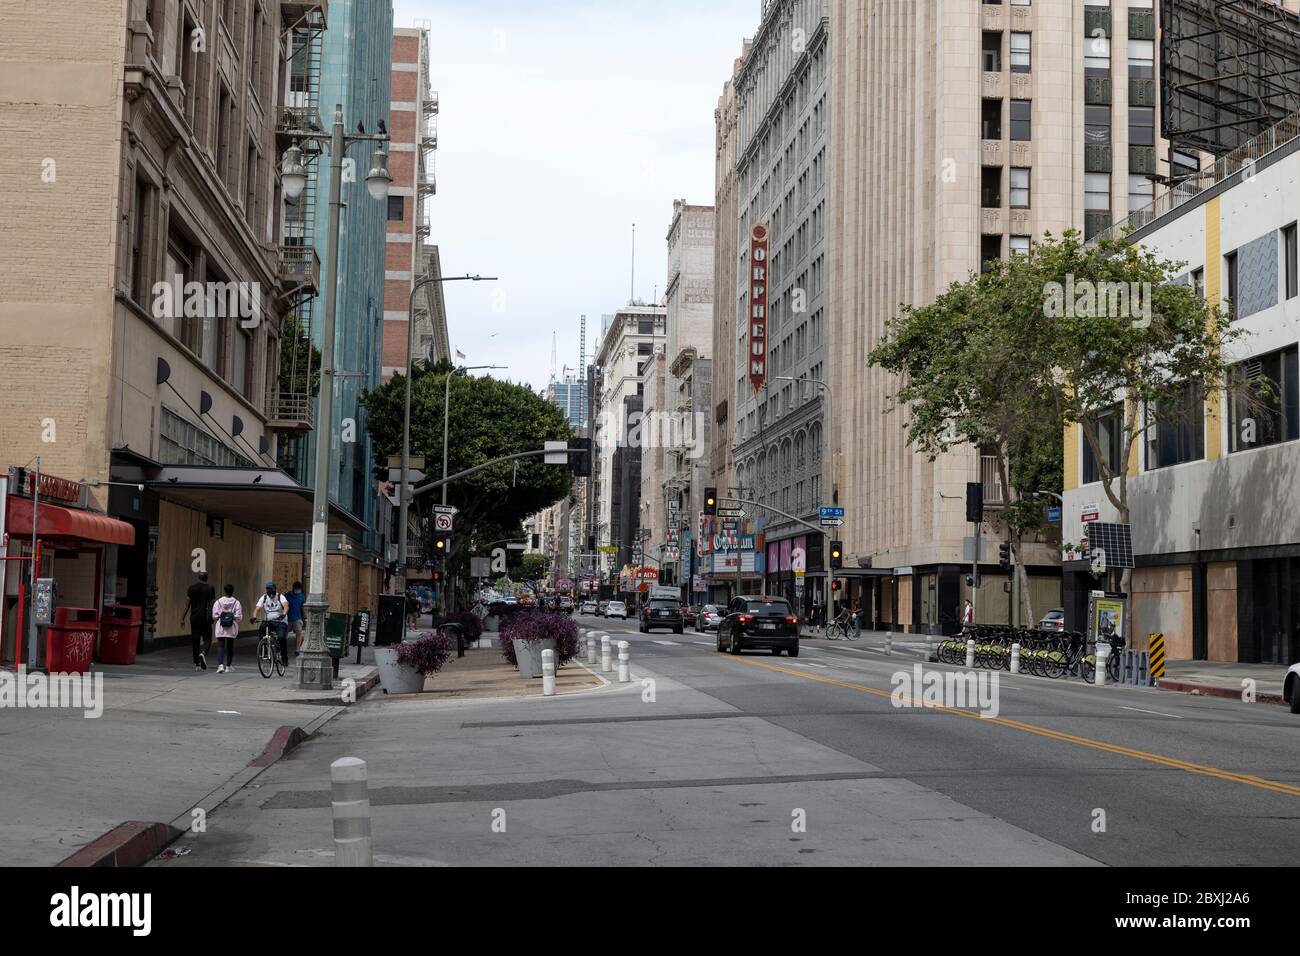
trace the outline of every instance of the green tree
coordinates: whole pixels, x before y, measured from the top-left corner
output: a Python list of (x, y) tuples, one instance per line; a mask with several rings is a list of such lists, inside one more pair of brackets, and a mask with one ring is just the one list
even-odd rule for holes
[[(444, 362), (432, 367), (417, 362), (412, 379), (411, 454), (425, 456), (427, 479), (441, 477), (444, 389), (451, 375), (448, 423), (448, 474), (454, 474), (502, 456), (541, 448), (545, 441), (571, 440), (571, 430), (561, 410), (522, 384), (455, 373), (452, 364)], [(540, 456), (498, 464), (449, 485), (447, 501), (457, 509), (448, 566), (454, 572), (465, 573), (472, 540), (485, 544), (501, 538), (521, 539), (523, 520), (563, 498), (570, 490), (572, 479), (569, 467), (544, 464)], [(400, 374), (362, 397), (378, 464), (401, 452), (405, 389), (405, 377)], [(423, 516), (442, 496), (436, 489), (414, 499)]]
[(321, 351), (312, 345), (298, 315), (295, 311), (286, 317), (282, 326), (281, 337), (279, 379), (280, 395), (298, 394), (305, 391), (313, 397), (319, 393), (321, 359)]
[[(1105, 493), (1126, 523), (1130, 521), (1126, 464), (1137, 442), (1156, 424), (1190, 412), (1182, 398), (1190, 385), (1202, 395), (1217, 395), (1229, 382), (1224, 350), (1241, 334), (1225, 310), (1209, 306), (1190, 285), (1171, 282), (1186, 264), (1160, 258), (1120, 239), (1086, 244), (1072, 230), (1059, 238), (1046, 234), (1027, 255), (989, 263), (984, 273), (952, 285), (926, 307), (903, 306), (890, 322), (867, 362), (900, 376), (895, 402), (908, 410), (908, 441), (932, 460), (952, 447), (968, 444), (993, 455), (1009, 501), (1001, 516), (1011, 531), (1013, 553), (1019, 556), (1024, 536), (1044, 529), (1043, 502), (1031, 498), (1035, 491), (1059, 492), (1062, 485), (1062, 443), (1067, 425), (1080, 424), (1099, 467)], [(1124, 411), (1125, 428), (1119, 461), (1110, 462), (1099, 446), (1093, 423), (1097, 414), (1118, 404)], [(1024, 610), (1033, 619), (1022, 561), (1017, 560)]]

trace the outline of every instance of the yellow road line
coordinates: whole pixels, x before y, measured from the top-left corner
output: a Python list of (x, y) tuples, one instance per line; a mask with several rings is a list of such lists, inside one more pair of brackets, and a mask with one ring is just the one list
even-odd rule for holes
[[(1245, 774), (1237, 773), (1123, 746), (1090, 739), (1024, 722), (1000, 717), (986, 718), (970, 711), (941, 705), (927, 704), (913, 698), (908, 698), (912, 705), (1001, 726), (1076, 745), (1090, 748), (1196, 774), (1204, 775), (1269, 791), (1300, 797), (1300, 787)], [(826, 684), (864, 692), (881, 698), (890, 699), (894, 696), (891, 692), (861, 684), (818, 675), (764, 662), (727, 655), (729, 660)]]

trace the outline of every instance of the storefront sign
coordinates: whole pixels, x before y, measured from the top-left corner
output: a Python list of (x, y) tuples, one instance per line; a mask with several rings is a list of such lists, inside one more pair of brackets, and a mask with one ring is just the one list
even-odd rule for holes
[(755, 224), (751, 230), (750, 266), (749, 367), (748, 377), (756, 392), (761, 391), (767, 380), (767, 341), (766, 337), (768, 292), (767, 275), (769, 234), (766, 224)]
[(9, 472), (8, 493), (31, 499), (38, 489), (40, 499), (85, 508), (88, 502), (87, 489), (86, 484), (41, 472), (38, 482), (35, 470), (11, 466)]

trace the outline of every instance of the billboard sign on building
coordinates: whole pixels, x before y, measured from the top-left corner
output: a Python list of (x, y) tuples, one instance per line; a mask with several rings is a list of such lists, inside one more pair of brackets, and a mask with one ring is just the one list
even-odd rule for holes
[(750, 243), (750, 267), (748, 376), (756, 392), (761, 391), (767, 380), (767, 320), (768, 286), (767, 278), (769, 233), (766, 224), (756, 224), (751, 228)]

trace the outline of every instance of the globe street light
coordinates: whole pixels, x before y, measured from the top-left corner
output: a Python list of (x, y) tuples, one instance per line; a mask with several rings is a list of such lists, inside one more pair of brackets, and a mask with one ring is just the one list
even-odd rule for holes
[(293, 130), (294, 143), (283, 156), (281, 171), (282, 189), (291, 200), (301, 194), (307, 182), (299, 140), (329, 144), (331, 170), (324, 322), (321, 347), (321, 382), (316, 447), (309, 593), (304, 605), (307, 616), (307, 635), (300, 656), (298, 687), (309, 689), (331, 689), (333, 685), (332, 663), (324, 641), (325, 618), (329, 607), (326, 592), (326, 557), (328, 536), (334, 378), (338, 253), (342, 204), (341, 187), (346, 149), (357, 141), (382, 144), (375, 153), (374, 164), (367, 179), (368, 192), (377, 199), (385, 197), (391, 180), (383, 147), (389, 140), (388, 135), (346, 134), (341, 105), (336, 105), (330, 134), (307, 129)]

